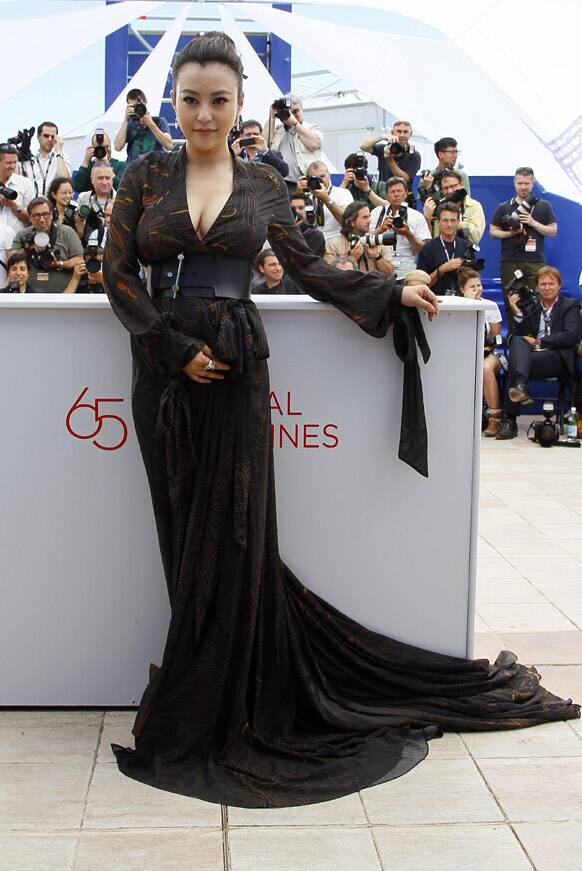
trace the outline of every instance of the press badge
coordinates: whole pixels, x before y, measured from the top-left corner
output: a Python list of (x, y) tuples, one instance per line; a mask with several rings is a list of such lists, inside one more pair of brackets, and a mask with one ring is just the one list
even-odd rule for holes
[(527, 240), (525, 246), (525, 252), (530, 253), (535, 253), (537, 248), (537, 240), (530, 236)]
[(39, 281), (49, 281), (49, 273), (47, 272), (38, 272), (36, 276), (36, 280)]

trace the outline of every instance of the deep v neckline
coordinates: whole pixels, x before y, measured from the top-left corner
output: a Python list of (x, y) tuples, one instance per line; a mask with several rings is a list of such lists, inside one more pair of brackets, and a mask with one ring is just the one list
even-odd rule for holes
[(235, 194), (237, 183), (237, 161), (234, 152), (230, 151), (233, 162), (232, 188), (216, 216), (206, 232), (202, 237), (199, 231), (194, 225), (190, 211), (188, 201), (187, 176), (187, 159), (185, 147), (184, 146), (183, 157), (183, 191), (189, 223), (196, 240), (201, 243), (205, 242), (208, 237), (220, 219)]

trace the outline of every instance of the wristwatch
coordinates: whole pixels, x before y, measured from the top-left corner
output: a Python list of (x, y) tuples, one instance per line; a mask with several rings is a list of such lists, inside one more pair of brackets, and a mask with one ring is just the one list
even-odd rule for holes
[(57, 263), (56, 267), (57, 271), (61, 271), (63, 269), (64, 263), (62, 260), (58, 260)]
[(382, 254), (380, 254), (376, 256), (375, 255), (374, 260), (377, 261), (381, 259), (382, 259)]

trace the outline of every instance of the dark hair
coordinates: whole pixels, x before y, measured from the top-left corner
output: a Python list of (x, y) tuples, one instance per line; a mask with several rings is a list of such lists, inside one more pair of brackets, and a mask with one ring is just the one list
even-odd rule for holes
[(50, 126), (55, 128), (57, 135), (58, 133), (58, 127), (54, 122), (48, 121), (43, 121), (38, 126), (37, 131), (37, 135), (38, 137), (42, 133), (45, 126)]
[[(356, 152), (348, 154), (344, 160), (344, 169), (352, 169), (356, 167), (356, 162), (358, 156)], [(366, 165), (368, 162), (366, 157), (366, 159)]]
[(263, 249), (259, 254), (256, 261), (257, 269), (264, 266), (265, 260), (269, 257), (274, 257), (278, 260), (276, 253), (271, 249)]
[(463, 183), (463, 179), (460, 173), (455, 170), (449, 169), (443, 172), (440, 179), (442, 186), (442, 181), (447, 178), (454, 178), (461, 183)]
[(369, 208), (368, 202), (356, 201), (348, 204), (343, 213), (341, 223), (341, 235), (349, 235), (352, 231), (352, 222), (356, 219), (359, 212), (365, 208)]
[(524, 166), (516, 168), (515, 172), (514, 177), (518, 175), (524, 175), (534, 177), (534, 170), (530, 167)]
[(261, 134), (263, 129), (262, 124), (258, 121), (254, 119), (249, 119), (241, 124), (241, 131), (243, 131), (247, 128), (252, 127), (250, 126), (255, 126), (259, 128)]
[(142, 102), (147, 104), (147, 99), (143, 91), (137, 88), (132, 88), (134, 89), (130, 89), (126, 95), (126, 102), (130, 99), (134, 99)]
[(442, 202), (437, 208), (435, 214), (435, 218), (440, 218), (441, 214), (446, 211), (453, 213), (458, 217), (460, 217), (460, 210), (458, 205), (454, 203), (446, 202)]
[(289, 201), (300, 199), (302, 199), (306, 205), (310, 203), (310, 198), (302, 191), (297, 189), (294, 191), (289, 193)]
[(44, 204), (48, 205), (52, 211), (53, 207), (53, 203), (46, 197), (42, 196), (38, 196), (33, 198), (27, 205), (27, 211), (28, 215), (31, 215), (32, 209), (39, 205)]
[(12, 265), (22, 262), (28, 263), (26, 254), (24, 250), (17, 250), (8, 258), (6, 266), (8, 271)]
[(387, 180), (386, 185), (386, 189), (388, 190), (397, 185), (402, 185), (406, 192), (407, 188), (407, 182), (402, 178), (397, 176), (393, 176)]
[(188, 63), (194, 62), (204, 66), (210, 63), (220, 63), (226, 65), (236, 74), (239, 97), (242, 93), (244, 73), (241, 58), (232, 39), (223, 32), (209, 31), (201, 36), (193, 39), (179, 52), (175, 59), (172, 69), (172, 75), (175, 84), (181, 67)]
[(473, 269), (469, 268), (460, 268), (458, 275), (458, 286), (459, 290), (465, 286), (469, 281), (476, 278), (481, 280), (481, 276), (480, 273)]
[(435, 154), (438, 157), (439, 152), (444, 151), (449, 148), (456, 148), (458, 143), (454, 138), (450, 137), (444, 137), (434, 142), (434, 148)]
[(356, 260), (352, 257), (348, 255), (340, 255), (329, 261), (329, 265), (338, 267), (338, 264), (346, 263), (350, 263), (353, 269), (356, 271), (358, 270), (358, 265)]
[(57, 176), (52, 181), (49, 186), (47, 193), (48, 200), (54, 200), (57, 193), (59, 189), (62, 184), (67, 183), (72, 186), (72, 181), (69, 177)]

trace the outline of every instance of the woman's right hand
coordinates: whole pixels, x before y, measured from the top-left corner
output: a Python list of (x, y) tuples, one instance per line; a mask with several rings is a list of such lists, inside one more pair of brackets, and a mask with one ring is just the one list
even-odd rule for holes
[[(202, 349), (196, 354), (182, 370), (189, 378), (199, 383), (208, 384), (215, 380), (224, 380), (224, 375), (218, 370), (227, 371), (231, 368), (229, 365), (221, 361), (216, 357), (208, 346), (204, 345)], [(209, 360), (214, 360), (215, 365), (213, 370), (206, 370)]]

